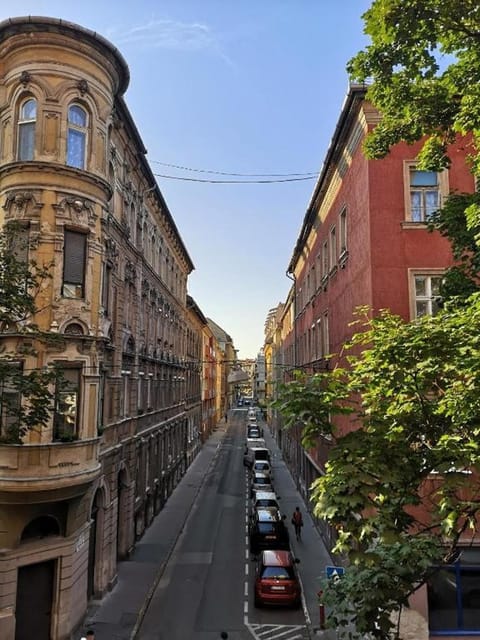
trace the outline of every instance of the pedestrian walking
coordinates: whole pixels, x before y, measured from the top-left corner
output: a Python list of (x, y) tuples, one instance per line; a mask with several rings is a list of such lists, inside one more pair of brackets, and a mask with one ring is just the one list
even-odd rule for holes
[(301, 541), (301, 529), (303, 526), (303, 517), (299, 507), (297, 506), (292, 516), (291, 522), (294, 527), (297, 541)]

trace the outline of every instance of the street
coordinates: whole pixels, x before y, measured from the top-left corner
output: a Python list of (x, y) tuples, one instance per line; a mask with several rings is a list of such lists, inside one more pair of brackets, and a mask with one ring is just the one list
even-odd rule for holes
[[(254, 562), (248, 550), (248, 513), (249, 509), (247, 473), (243, 463), (246, 412), (242, 409), (231, 412), (227, 433), (220, 445), (214, 464), (210, 469), (168, 563), (147, 608), (136, 637), (145, 640), (183, 640), (187, 638), (219, 638), (222, 631), (227, 632), (229, 638), (247, 639), (271, 625), (283, 639), (302, 638), (306, 624), (304, 611), (287, 608), (255, 608), (253, 604), (253, 578)], [(281, 486), (283, 462), (275, 458), (273, 465), (275, 477)]]
[(297, 504), (303, 509), (304, 523), (301, 542), (296, 542), (289, 524), (292, 552), (300, 561), (298, 568), (303, 589), (301, 609), (254, 607), (253, 584), (255, 564), (248, 547), (248, 517), (250, 510), (246, 469), (243, 464), (246, 416), (246, 409), (240, 408), (229, 412), (229, 423), (220, 422), (151, 526), (137, 543), (132, 556), (119, 564), (117, 585), (99, 602), (92, 602), (76, 640), (88, 629), (95, 630), (95, 640), (214, 640), (226, 633), (229, 640), (301, 640), (314, 637), (329, 640), (335, 636), (328, 632), (320, 632), (317, 593), (326, 568), (332, 561), (299, 493), (266, 423), (262, 423), (267, 446), (271, 450), (275, 489), (287, 523)]

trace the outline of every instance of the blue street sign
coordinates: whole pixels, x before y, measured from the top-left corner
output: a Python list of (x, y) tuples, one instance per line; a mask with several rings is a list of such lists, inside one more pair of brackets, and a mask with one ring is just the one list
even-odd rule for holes
[(341, 576), (345, 573), (345, 571), (344, 567), (338, 566), (326, 566), (326, 574), (327, 578), (337, 578)]

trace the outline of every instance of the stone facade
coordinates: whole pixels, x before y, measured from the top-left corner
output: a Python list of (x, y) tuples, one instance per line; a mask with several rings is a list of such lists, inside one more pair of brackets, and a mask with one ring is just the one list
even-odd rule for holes
[[(0, 71), (0, 223), (16, 220), (28, 231), (33, 258), (52, 265), (52, 278), (41, 291), (36, 321), (42, 330), (58, 335), (57, 343), (22, 358), (25, 369), (56, 363), (65, 371), (72, 392), (58, 400), (50, 426), (28, 434), (23, 445), (0, 445), (0, 638), (67, 638), (83, 618), (89, 597), (100, 597), (115, 584), (118, 559), (125, 558), (169, 496), (198, 450), (202, 426), (201, 381), (202, 340), (187, 308), (187, 279), (194, 267), (145, 157), (146, 152), (123, 98), (129, 79), (128, 67), (118, 51), (99, 35), (55, 18), (16, 18), (0, 23), (1, 66)], [(20, 338), (1, 333), (1, 346), (21, 352)]]

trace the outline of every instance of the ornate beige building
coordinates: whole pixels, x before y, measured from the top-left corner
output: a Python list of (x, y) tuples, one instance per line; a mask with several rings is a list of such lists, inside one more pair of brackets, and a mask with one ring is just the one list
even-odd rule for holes
[(0, 637), (6, 640), (65, 639), (82, 620), (90, 596), (100, 596), (115, 584), (117, 560), (126, 556), (173, 490), (198, 449), (202, 426), (199, 358), (203, 357), (201, 333), (187, 319), (187, 277), (194, 267), (147, 162), (146, 151), (123, 98), (130, 78), (127, 65), (117, 50), (98, 34), (54, 18), (17, 18), (0, 23), (0, 222), (18, 220), (29, 235), (32, 256), (44, 263), (53, 262), (52, 279), (43, 288), (36, 320), (41, 329), (61, 337), (52, 348), (42, 347), (36, 356), (22, 354), (22, 339), (13, 331), (0, 333), (0, 345), (16, 352), (27, 370), (60, 363), (69, 386), (58, 394), (50, 426), (28, 434), (23, 445), (0, 444)]

